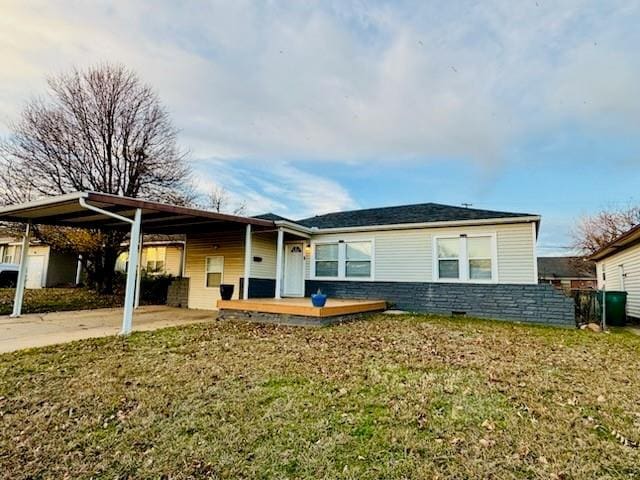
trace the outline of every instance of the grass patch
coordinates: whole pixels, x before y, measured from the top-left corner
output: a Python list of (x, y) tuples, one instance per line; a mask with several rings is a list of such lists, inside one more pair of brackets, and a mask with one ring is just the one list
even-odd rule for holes
[[(123, 302), (122, 295), (107, 295), (83, 288), (44, 288), (40, 289), (26, 289), (23, 305), (22, 313), (44, 313), (48, 312), (117, 307), (122, 306)], [(12, 313), (15, 288), (2, 288), (0, 292), (0, 315), (6, 315)]]
[(371, 320), (322, 329), (307, 329), (220, 322), (134, 334), (129, 339), (107, 338), (0, 355), (0, 476), (7, 478), (69, 477), (120, 478), (358, 478), (626, 478), (640, 476), (640, 452), (633, 445), (640, 437), (640, 338), (623, 333), (599, 335), (584, 332), (483, 321), (422, 316), (388, 317), (380, 314)]

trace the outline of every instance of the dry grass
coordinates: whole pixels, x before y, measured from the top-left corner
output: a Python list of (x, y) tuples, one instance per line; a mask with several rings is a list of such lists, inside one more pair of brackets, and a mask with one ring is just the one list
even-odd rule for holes
[(640, 338), (626, 333), (599, 335), (585, 332), (436, 317), (388, 317), (381, 315), (372, 320), (323, 329), (285, 328), (220, 322), (132, 335), (128, 340), (109, 338), (0, 356), (0, 474), (6, 478), (210, 478), (621, 478), (640, 477), (640, 453), (634, 442), (640, 440)]

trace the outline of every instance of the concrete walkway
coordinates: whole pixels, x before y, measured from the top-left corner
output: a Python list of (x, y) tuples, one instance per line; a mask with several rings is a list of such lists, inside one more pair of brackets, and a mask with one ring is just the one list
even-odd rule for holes
[[(121, 328), (122, 316), (122, 308), (73, 311), (42, 314), (26, 314), (18, 318), (11, 318), (7, 316), (0, 316), (0, 353), (35, 347), (64, 343), (76, 340), (114, 335), (118, 334)], [(145, 306), (136, 310), (133, 319), (133, 331), (145, 331), (168, 327), (215, 320), (217, 312), (200, 310), (193, 310), (167, 307), (163, 306)]]

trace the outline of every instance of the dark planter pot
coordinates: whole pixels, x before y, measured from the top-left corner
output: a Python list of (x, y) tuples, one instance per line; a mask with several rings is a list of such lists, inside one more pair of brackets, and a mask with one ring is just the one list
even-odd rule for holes
[(231, 300), (232, 297), (234, 292), (234, 285), (232, 284), (221, 284), (220, 287), (220, 291), (221, 299), (224, 300)]
[(319, 293), (317, 293), (311, 295), (311, 299), (313, 307), (324, 307), (326, 303), (327, 297), (327, 295)]

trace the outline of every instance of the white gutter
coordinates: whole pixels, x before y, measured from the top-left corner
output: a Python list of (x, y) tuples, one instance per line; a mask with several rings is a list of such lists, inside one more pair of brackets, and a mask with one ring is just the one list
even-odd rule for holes
[(282, 220), (273, 221), (277, 227), (286, 227), (299, 232), (310, 234), (314, 232), (314, 228), (307, 227), (293, 222)]
[(35, 209), (53, 204), (79, 199), (83, 199), (88, 197), (88, 192), (71, 192), (73, 193), (64, 194), (52, 197), (48, 197), (19, 204), (0, 207), (0, 215), (10, 213), (17, 210)]

